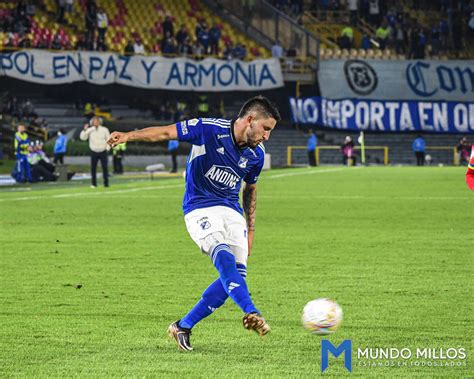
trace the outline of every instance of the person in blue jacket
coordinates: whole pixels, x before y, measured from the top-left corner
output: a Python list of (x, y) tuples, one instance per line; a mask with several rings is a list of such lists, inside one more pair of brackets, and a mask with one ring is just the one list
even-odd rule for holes
[(172, 158), (172, 168), (170, 172), (172, 173), (176, 173), (177, 171), (177, 157), (179, 144), (178, 140), (169, 140), (168, 145), (168, 150)]
[(413, 141), (412, 148), (415, 154), (417, 163), (417, 166), (422, 166), (424, 165), (425, 157), (425, 149), (426, 147), (424, 138), (420, 135), (418, 135), (416, 139)]
[(308, 140), (307, 144), (308, 160), (309, 166), (316, 166), (316, 159), (315, 152), (317, 144), (317, 137), (316, 135), (312, 129), (310, 129), (308, 133)]
[(54, 147), (54, 161), (53, 159), (54, 165), (58, 163), (63, 164), (64, 162), (64, 156), (67, 150), (67, 144), (68, 140), (65, 134), (65, 133), (64, 129), (60, 129), (57, 134), (57, 136)]

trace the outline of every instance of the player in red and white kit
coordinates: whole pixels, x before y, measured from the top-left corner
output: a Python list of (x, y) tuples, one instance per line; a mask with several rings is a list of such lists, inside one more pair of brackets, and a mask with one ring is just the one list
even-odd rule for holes
[(469, 162), (468, 167), (466, 174), (466, 182), (469, 188), (473, 191), (474, 191), (474, 145), (472, 145), (471, 154)]

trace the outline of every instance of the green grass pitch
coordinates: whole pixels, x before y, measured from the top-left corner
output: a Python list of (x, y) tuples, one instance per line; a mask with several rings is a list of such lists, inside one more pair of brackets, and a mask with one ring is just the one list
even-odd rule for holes
[[(258, 186), (257, 222), (254, 250), (249, 260), (248, 281), (253, 299), (273, 328), (263, 339), (243, 329), (240, 310), (229, 300), (224, 307), (194, 328), (192, 338), (195, 352), (182, 354), (166, 334), (167, 325), (184, 314), (199, 298), (202, 291), (217, 276), (213, 266), (188, 237), (181, 211), (183, 178), (129, 182), (114, 180), (110, 189), (90, 189), (88, 183), (59, 186), (36, 186), (30, 191), (0, 190), (0, 376), (99, 377), (109, 376), (160, 377), (316, 377), (320, 375), (320, 338), (303, 331), (299, 314), (307, 301), (320, 297), (334, 298), (342, 307), (345, 318), (341, 329), (329, 338), (334, 345), (351, 338), (353, 345), (353, 371), (350, 375), (343, 366), (343, 358), (332, 358), (325, 376), (346, 375), (369, 377), (473, 377), (472, 353), (473, 195), (464, 185), (464, 168), (332, 168), (274, 170), (262, 174)], [(360, 367), (356, 355), (357, 347), (398, 347), (465, 348), (469, 357), (461, 367)]]

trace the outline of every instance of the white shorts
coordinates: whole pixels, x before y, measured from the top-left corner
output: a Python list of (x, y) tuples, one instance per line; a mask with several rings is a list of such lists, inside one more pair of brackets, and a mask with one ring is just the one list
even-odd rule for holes
[(219, 231), (225, 239), (221, 242), (228, 244), (232, 251), (237, 263), (247, 264), (248, 252), (247, 227), (244, 217), (236, 211), (226, 206), (214, 206), (210, 207), (197, 209), (185, 215), (185, 221), (187, 229), (192, 239), (199, 247), (203, 253), (207, 254), (211, 253), (204, 248), (203, 240), (209, 235)]

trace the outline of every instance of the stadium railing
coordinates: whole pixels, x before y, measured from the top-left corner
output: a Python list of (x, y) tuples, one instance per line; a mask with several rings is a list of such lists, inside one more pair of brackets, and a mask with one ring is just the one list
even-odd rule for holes
[[(255, 32), (259, 33), (272, 43), (278, 40), (285, 50), (296, 48), (299, 56), (306, 57), (319, 58), (319, 39), (313, 34), (309, 32), (290, 17), (274, 7), (269, 2), (262, 0), (252, 2), (248, 2), (246, 6), (242, 6), (241, 2), (233, 0), (222, 0), (218, 2), (220, 9), (224, 10), (243, 21), (247, 27), (252, 27)], [(205, 4), (215, 9), (216, 6), (212, 4), (213, 2), (206, 0)]]
[[(365, 146), (365, 150), (383, 150), (384, 165), (388, 165), (389, 161), (389, 146)], [(307, 150), (307, 146), (287, 146), (287, 164), (290, 168), (293, 165), (292, 158), (293, 151), (298, 150)], [(317, 146), (315, 153), (316, 164), (319, 165), (320, 163), (320, 154), (321, 150), (339, 150), (342, 148), (339, 146)], [(360, 150), (360, 147), (355, 147), (354, 150)]]

